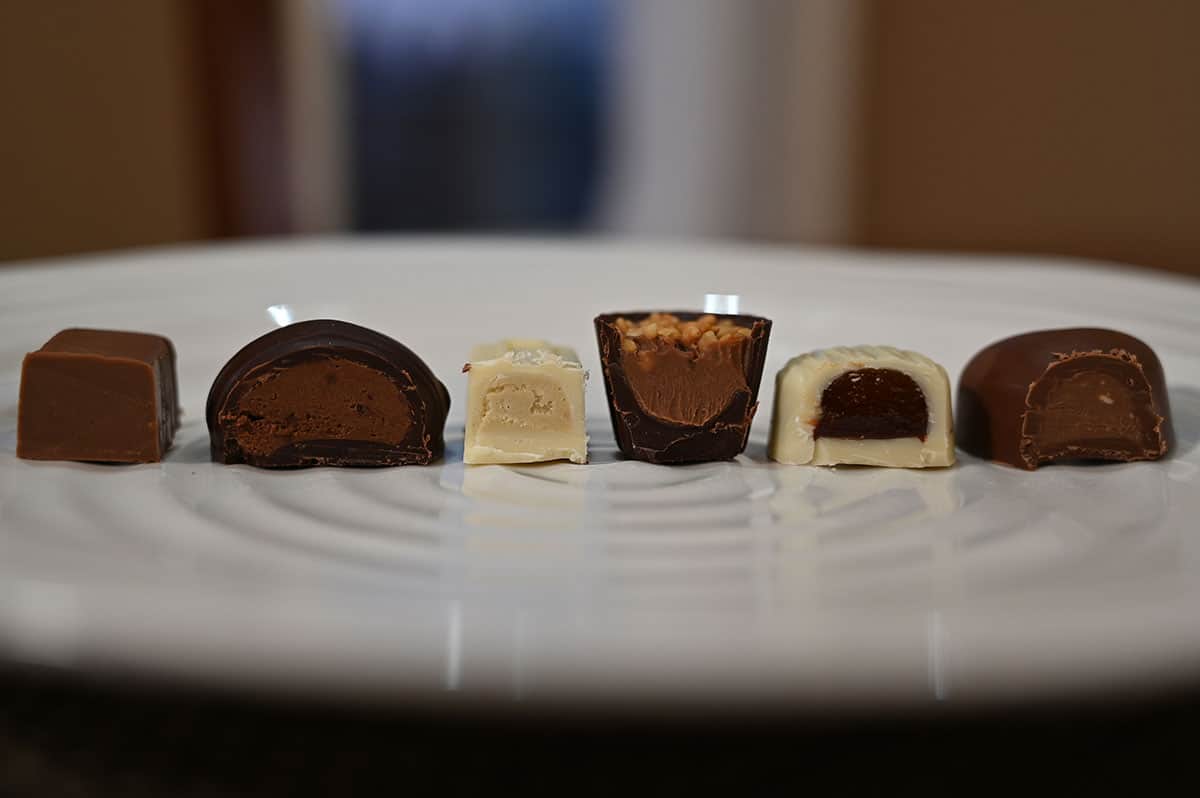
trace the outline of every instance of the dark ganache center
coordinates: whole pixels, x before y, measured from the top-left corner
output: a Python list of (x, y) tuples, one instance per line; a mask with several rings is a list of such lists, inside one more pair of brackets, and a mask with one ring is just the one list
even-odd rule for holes
[(928, 430), (928, 409), (925, 397), (917, 383), (908, 374), (892, 369), (865, 368), (842, 373), (827, 386), (821, 397), (821, 414), (814, 430), (814, 438), (885, 439), (916, 437), (925, 440)]

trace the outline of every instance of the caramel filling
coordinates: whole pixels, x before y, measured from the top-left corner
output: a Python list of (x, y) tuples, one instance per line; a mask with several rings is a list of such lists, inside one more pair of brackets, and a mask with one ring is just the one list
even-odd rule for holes
[(628, 381), (640, 408), (648, 415), (670, 423), (699, 426), (706, 424), (725, 410), (736, 392), (748, 390), (743, 364), (745, 342), (736, 342), (704, 351), (689, 351), (667, 344), (623, 355), (623, 363)]
[(746, 352), (751, 330), (729, 319), (706, 315), (691, 321), (683, 321), (671, 314), (656, 313), (635, 322), (620, 317), (614, 324), (622, 334), (622, 362), (627, 380), (640, 408), (646, 415), (668, 423), (686, 426), (704, 426), (726, 410), (737, 391), (749, 391), (745, 370)]
[(359, 363), (338, 358), (323, 358), (296, 364), (265, 376), (241, 396), (235, 408), (223, 415), (222, 421), (234, 423), (233, 434), (242, 450), (248, 454), (266, 456), (290, 444), (318, 440), (349, 440), (394, 445), (402, 444), (413, 422), (410, 403), (398, 386), (383, 373)]

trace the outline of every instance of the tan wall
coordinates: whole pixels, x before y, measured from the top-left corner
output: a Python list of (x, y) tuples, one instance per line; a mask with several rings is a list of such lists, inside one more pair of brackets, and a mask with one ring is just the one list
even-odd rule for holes
[(1183, 0), (1009, 0), (1001, 3), (948, 0), (875, 0), (870, 19), (867, 52), (868, 92), (860, 239), (870, 245), (1040, 251), (1084, 255), (1200, 273), (1200, 3)]
[(183, 0), (121, 0), (117, 2), (48, 2), (44, 0), (6, 0), (0, 13), (0, 95), (4, 100), (0, 140), (0, 260), (197, 238), (209, 234), (212, 224), (197, 112), (189, 44), (187, 8)]
[[(751, 42), (734, 56), (759, 59), (750, 74), (780, 96), (739, 104), (758, 109), (746, 172), (751, 192), (731, 209), (740, 234), (894, 247), (951, 248), (1076, 254), (1200, 273), (1200, 77), (1200, 2), (1173, 0), (797, 0), (797, 5), (777, 5), (768, 25), (801, 32), (793, 38), (748, 22)], [(0, 248), (0, 260), (286, 228), (276, 220), (284, 167), (270, 157), (282, 135), (263, 120), (272, 84), (261, 63), (271, 2), (205, 3), (200, 0), (123, 0), (115, 2), (8, 0), (0, 4)], [(198, 9), (208, 10), (208, 35), (197, 27)], [(698, 13), (692, 4), (679, 3), (680, 12)]]

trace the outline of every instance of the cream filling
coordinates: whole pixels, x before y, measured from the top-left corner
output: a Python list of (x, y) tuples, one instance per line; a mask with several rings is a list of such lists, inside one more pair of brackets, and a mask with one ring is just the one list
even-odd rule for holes
[[(585, 372), (573, 352), (537, 341), (512, 341), (526, 348), (506, 350), (498, 356), (469, 363), (467, 414), (464, 447), (464, 462), (468, 464), (527, 463), (565, 459), (577, 463), (587, 462), (587, 438), (585, 426), (584, 395)], [(494, 355), (498, 347), (479, 347), (474, 354)]]

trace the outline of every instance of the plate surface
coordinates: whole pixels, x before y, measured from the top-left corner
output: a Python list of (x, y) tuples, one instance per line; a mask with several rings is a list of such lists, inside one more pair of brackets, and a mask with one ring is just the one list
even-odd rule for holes
[[(117, 667), (172, 677), (412, 699), (453, 694), (489, 700), (643, 701), (808, 707), (986, 701), (1143, 686), (1200, 675), (1200, 283), (1053, 259), (863, 255), (821, 250), (492, 240), (334, 240), (161, 250), (0, 270), (0, 658), (84, 669)], [(1014, 470), (963, 457), (951, 470), (820, 469), (769, 464), (764, 456), (775, 372), (792, 354), (834, 344), (887, 343), (924, 352), (956, 375), (973, 352), (997, 338), (1034, 328), (1112, 325), (1155, 346), (1166, 368), (1179, 443), (1165, 462)], [(453, 394), (446, 459), (439, 465), (381, 470), (318, 469), (279, 473), (210, 464), (203, 412), (209, 383), (230, 354), (273, 325), (271, 306), (287, 306), (294, 318), (339, 317), (389, 333), (423, 356)], [(747, 454), (732, 462), (666, 468), (619, 460), (608, 424), (591, 323), (594, 314), (619, 308), (699, 305), (705, 293), (739, 293), (742, 310), (775, 320), (759, 411)], [(165, 463), (125, 467), (17, 461), (14, 454), (20, 359), (67, 325), (145, 330), (167, 334), (177, 346), (185, 424)], [(593, 463), (464, 468), (461, 462), (464, 354), (477, 342), (511, 335), (545, 337), (577, 348), (592, 376), (587, 394)]]

